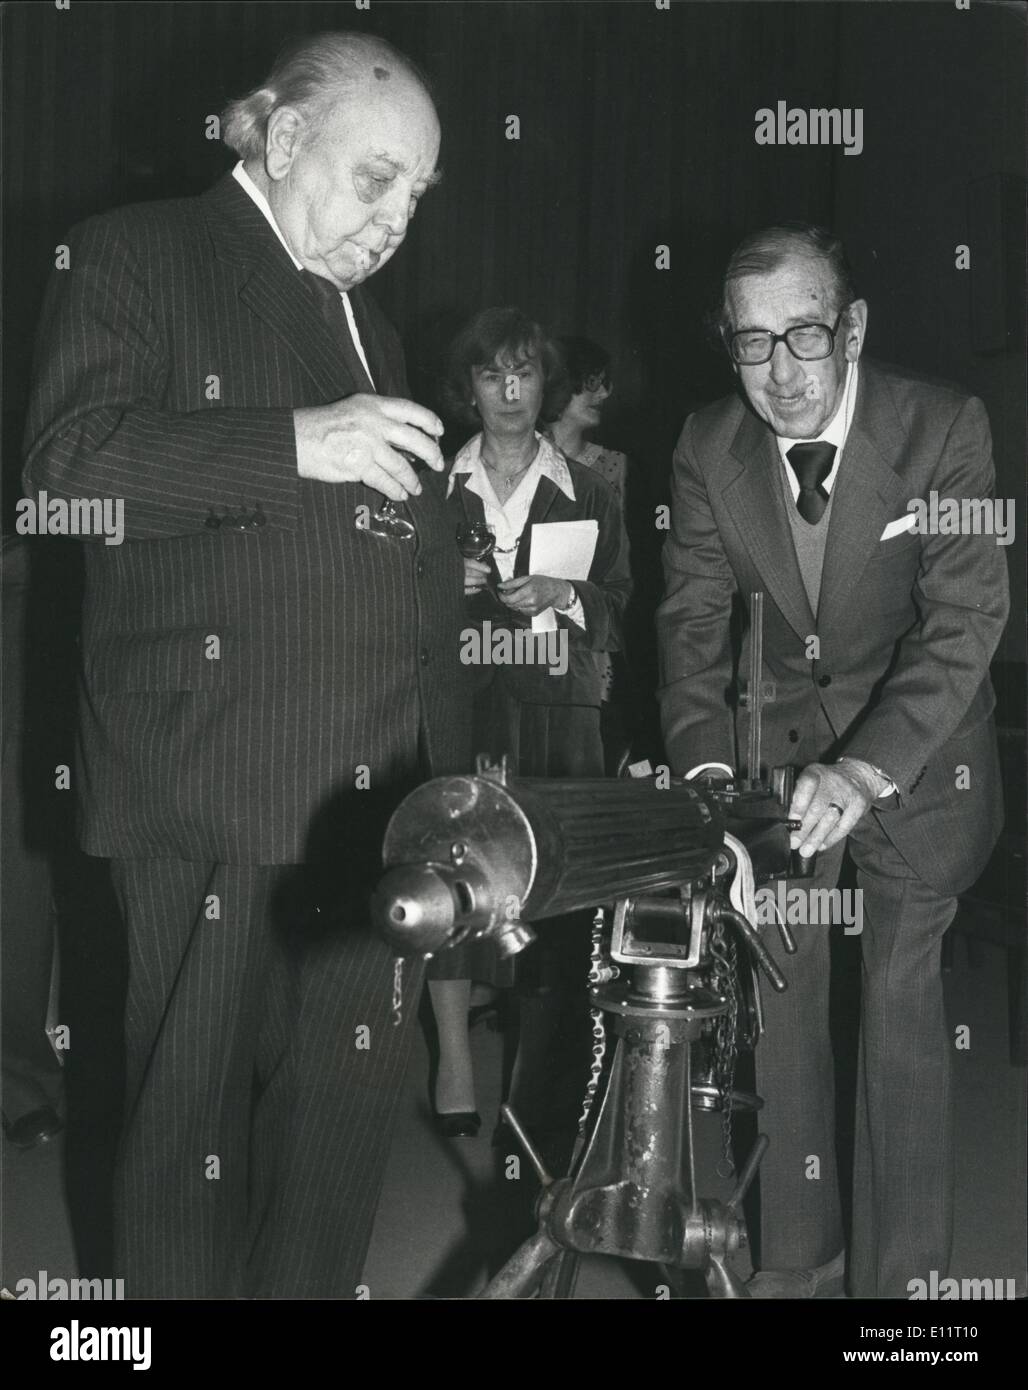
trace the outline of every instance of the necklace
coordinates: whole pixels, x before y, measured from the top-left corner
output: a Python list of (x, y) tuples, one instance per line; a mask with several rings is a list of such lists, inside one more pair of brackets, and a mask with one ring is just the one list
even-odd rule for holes
[(493, 474), (493, 470), (490, 470), (491, 475), (499, 481), (504, 491), (505, 495), (510, 493), (526, 472), (531, 465), (527, 464), (515, 473), (508, 476), (502, 476)]
[(490, 464), (483, 458), (482, 462), (490, 476), (491, 480), (496, 479), (502, 484), (505, 493), (509, 493), (524, 474), (530, 468), (534, 458), (530, 460), (509, 476), (499, 475), (494, 466)]

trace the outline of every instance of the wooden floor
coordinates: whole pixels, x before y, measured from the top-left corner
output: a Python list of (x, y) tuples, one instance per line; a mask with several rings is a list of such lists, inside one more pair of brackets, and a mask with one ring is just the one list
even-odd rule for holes
[[(509, 1179), (489, 1141), (499, 1102), (500, 1036), (480, 1027), (473, 1034), (483, 1132), (477, 1140), (442, 1141), (431, 1128), (427, 1091), (428, 1053), (421, 1044), (410, 1069), (365, 1277), (372, 1299), (465, 1298), (475, 1294), (524, 1233), (533, 1180), (522, 1164), (522, 1177)], [(958, 1140), (958, 1194), (953, 1277), (1015, 1279), (1022, 1295), (1025, 1289), (1025, 1196), (1026, 1072), (1008, 1061), (1006, 956), (997, 946), (983, 945), (973, 968), (959, 940), (946, 986), (951, 1023), (969, 1026), (971, 1047), (956, 1053), (956, 1129)], [(24, 1153), (4, 1144), (2, 1282), (8, 1288), (42, 1270), (62, 1278), (101, 1273), (76, 1267), (63, 1194), (61, 1144)], [(651, 1266), (593, 1258), (584, 1262), (576, 1296), (591, 1299), (655, 1298), (660, 1274)], [(718, 1143), (716, 1117), (701, 1117), (698, 1156), (704, 1196), (725, 1196), (728, 1185), (712, 1176)], [(736, 1266), (746, 1274), (745, 1258)]]
[[(420, 1052), (407, 1078), (408, 1095), (387, 1172), (385, 1189), (364, 1276), (373, 1298), (469, 1297), (483, 1286), (488, 1273), (516, 1244), (517, 1228), (507, 1214), (518, 1207), (489, 1143), (499, 1098), (500, 1047), (497, 1035), (478, 1027), (473, 1034), (480, 1111), (487, 1122), (477, 1140), (443, 1141), (431, 1130), (427, 1092), (427, 1054)], [(1009, 1063), (1006, 953), (994, 946), (980, 945), (972, 968), (963, 944), (958, 938), (946, 987), (951, 1025), (966, 1024), (970, 1030), (970, 1048), (956, 1053), (957, 1207), (952, 1277), (1014, 1277), (1021, 1292), (1025, 1291), (1026, 1155), (1026, 1071)], [(593, 1257), (583, 1262), (576, 1296), (595, 1299), (652, 1298), (661, 1279), (656, 1267)], [(713, 1174), (719, 1155), (718, 1116), (701, 1116), (698, 1123), (697, 1166), (703, 1196), (726, 1198), (732, 1186)], [(744, 1251), (734, 1263), (744, 1277), (749, 1269)]]

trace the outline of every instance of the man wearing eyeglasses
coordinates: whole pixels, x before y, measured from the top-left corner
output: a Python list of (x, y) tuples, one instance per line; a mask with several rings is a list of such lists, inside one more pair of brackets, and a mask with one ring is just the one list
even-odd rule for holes
[(42, 315), (25, 484), (52, 497), (121, 500), (125, 544), (86, 543), (80, 815), (84, 849), (109, 859), (129, 941), (125, 1118), (116, 1179), (116, 1261), (128, 1297), (355, 1297), (389, 1145), (395, 1105), (412, 1040), (419, 973), (411, 964), (399, 989), (390, 952), (371, 932), (365, 907), (389, 810), (421, 776), (467, 768), (458, 636), (463, 619), (463, 570), (440, 481), (439, 419), (407, 397), (401, 343), (363, 285), (400, 248), (420, 199), (437, 179), (440, 126), (425, 80), (401, 53), (372, 36), (335, 32), (299, 39), (283, 52), (265, 81), (227, 108), (222, 133), (240, 161), (205, 195), (120, 209), (88, 220), (69, 236), (69, 266), (54, 274)]
[(741, 391), (687, 420), (674, 456), (672, 522), (664, 553), (666, 592), (659, 614), (662, 716), (668, 755), (677, 774), (718, 763), (735, 770), (748, 726), (733, 672), (746, 670), (750, 634), (733, 650), (732, 609), (764, 592), (764, 679), (774, 690), (763, 712), (763, 767), (790, 764), (801, 770), (789, 814), (802, 824), (791, 840), (802, 856), (819, 855), (809, 888), (833, 888), (847, 846), (862, 894), (862, 1000), (851, 1243), (846, 1249), (836, 1172), (832, 1054), (828, 1031), (829, 924), (794, 926), (799, 952), (784, 959), (789, 990), (764, 998), (766, 1032), (755, 1051), (763, 1124), (772, 1141), (760, 1173), (760, 1269), (748, 1286), (753, 1297), (856, 1296), (907, 1297), (909, 1280), (947, 1270), (952, 1215), (949, 1074), (952, 1037), (947, 1037), (939, 966), (940, 944), (962, 893), (980, 876), (1000, 831), (1001, 809), (989, 666), (1007, 615), (1008, 573), (993, 535), (919, 534), (909, 502), (930, 496), (988, 498), (995, 488), (989, 427), (981, 401), (862, 359), (869, 308), (855, 293), (842, 244), (822, 228), (790, 223), (753, 233), (734, 251), (725, 274), (720, 327)]

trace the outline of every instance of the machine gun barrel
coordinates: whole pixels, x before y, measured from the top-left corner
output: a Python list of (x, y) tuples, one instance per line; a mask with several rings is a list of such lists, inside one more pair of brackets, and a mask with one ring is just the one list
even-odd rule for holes
[(510, 779), (503, 768), (432, 780), (411, 793), (396, 811), (387, 830), (382, 854), (387, 870), (372, 900), (375, 921), (398, 955), (428, 954), (476, 937), (491, 936), (502, 954), (516, 954), (533, 936), (524, 923), (633, 896), (675, 888), (708, 875), (722, 849), (726, 817), (716, 800), (685, 781), (662, 785), (652, 780), (558, 779)]

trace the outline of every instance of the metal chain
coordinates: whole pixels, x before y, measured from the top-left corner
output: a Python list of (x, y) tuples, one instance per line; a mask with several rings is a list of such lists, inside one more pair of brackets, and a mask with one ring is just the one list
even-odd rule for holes
[(392, 1004), (393, 1026), (397, 1027), (402, 1024), (403, 1016), (403, 973), (404, 957), (397, 956), (394, 961)]
[[(583, 1109), (578, 1124), (578, 1134), (583, 1135), (594, 1102), (602, 1074), (606, 1048), (606, 1034), (603, 1011), (595, 1008), (590, 1010), (592, 1026), (592, 1059), (589, 1078), (583, 1101)], [(605, 910), (601, 907), (596, 910), (591, 926), (591, 944), (588, 983), (593, 986), (616, 979), (620, 973), (619, 968), (605, 957), (603, 946), (605, 919)]]
[(716, 1019), (713, 1031), (713, 1082), (719, 1093), (722, 1115), (722, 1160), (718, 1167), (719, 1176), (730, 1177), (735, 1173), (731, 1144), (731, 1122), (737, 1047), (738, 996), (736, 946), (733, 939), (726, 939), (723, 921), (717, 921), (710, 935), (710, 953), (715, 963), (712, 973), (712, 984), (716, 992), (724, 996), (728, 1003), (728, 1009)]

